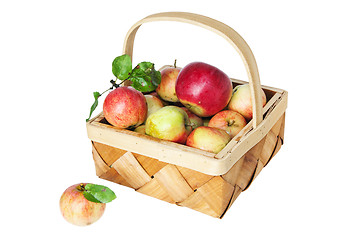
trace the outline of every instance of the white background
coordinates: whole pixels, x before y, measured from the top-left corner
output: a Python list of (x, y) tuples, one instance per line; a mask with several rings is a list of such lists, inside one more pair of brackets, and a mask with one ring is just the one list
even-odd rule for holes
[[(360, 26), (361, 18), (357, 1), (216, 1), (127, 1), (14, 1), (0, 2), (0, 79), (1, 101), (0, 133), (1, 139), (1, 169), (0, 214), (2, 221), (0, 235), (12, 239), (164, 239), (360, 239), (361, 208), (360, 185), (360, 85), (361, 43)], [(223, 22), (235, 29), (249, 44), (257, 60), (262, 84), (284, 89), (289, 92), (289, 103), (286, 116), (285, 144), (277, 155), (261, 173), (249, 189), (241, 194), (222, 220), (216, 219), (189, 209), (166, 203), (138, 193), (131, 189), (97, 178), (91, 154), (91, 145), (86, 133), (85, 120), (93, 101), (92, 92), (104, 90), (110, 86), (112, 60), (121, 53), (125, 34), (135, 22), (148, 15), (165, 11), (184, 11), (202, 14)], [(139, 29), (135, 43), (134, 62), (151, 61), (158, 67), (172, 63), (176, 57), (180, 67), (192, 61), (204, 61), (219, 67), (231, 77), (247, 80), (241, 59), (225, 40), (211, 32), (186, 24), (171, 22), (145, 24)], [(80, 182), (89, 182), (106, 185), (115, 191), (118, 198), (109, 204), (102, 218), (91, 226), (77, 227), (67, 223), (60, 214), (58, 203), (62, 193), (68, 186)]]

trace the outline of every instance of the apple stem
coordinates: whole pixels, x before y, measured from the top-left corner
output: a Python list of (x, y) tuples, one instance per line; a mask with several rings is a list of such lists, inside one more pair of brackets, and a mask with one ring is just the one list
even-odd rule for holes
[(77, 190), (79, 190), (81, 192), (85, 191), (85, 186), (82, 182), (78, 187), (77, 185)]
[(234, 120), (230, 120), (230, 123), (229, 121), (228, 126), (232, 126), (235, 122)]
[(177, 59), (175, 59), (174, 64), (174, 68), (176, 68), (176, 65)]
[(111, 87), (100, 94), (100, 96), (101, 96), (108, 91), (113, 90), (111, 89), (116, 88), (120, 87), (123, 82), (127, 80), (123, 80), (118, 84), (117, 85), (116, 80), (118, 80), (117, 78), (114, 82), (113, 78), (111, 81), (110, 79), (110, 83), (113, 85)]

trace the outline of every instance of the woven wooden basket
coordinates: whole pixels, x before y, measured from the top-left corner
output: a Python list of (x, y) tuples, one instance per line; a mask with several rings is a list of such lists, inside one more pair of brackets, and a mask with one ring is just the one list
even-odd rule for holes
[[(97, 175), (101, 178), (132, 188), (139, 192), (167, 202), (190, 208), (217, 218), (222, 218), (225, 213), (242, 191), (245, 191), (260, 172), (276, 154), (279, 150), (284, 140), (285, 111), (287, 106), (287, 92), (273, 87), (261, 86), (256, 62), (250, 48), (240, 35), (231, 28), (220, 22), (204, 16), (189, 13), (177, 12), (167, 12), (151, 15), (137, 22), (129, 31), (125, 39), (123, 53), (132, 56), (135, 35), (140, 26), (144, 23), (155, 21), (178, 21), (192, 24), (206, 28), (220, 35), (230, 42), (241, 56), (247, 71), (252, 94), (253, 112), (253, 118), (241, 132), (231, 140), (225, 148), (217, 154), (210, 153), (183, 145), (158, 139), (131, 131), (114, 127), (107, 123), (102, 113), (87, 122), (87, 133), (92, 142), (92, 149)], [(262, 109), (261, 98), (261, 87), (267, 95), (267, 104)], [(247, 83), (241, 80), (231, 79), (234, 86)]]

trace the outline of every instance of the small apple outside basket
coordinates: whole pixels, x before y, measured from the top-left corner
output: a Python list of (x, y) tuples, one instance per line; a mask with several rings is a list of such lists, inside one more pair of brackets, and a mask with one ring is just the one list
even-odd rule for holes
[[(125, 39), (123, 53), (132, 56), (134, 40), (137, 31), (142, 24), (155, 21), (176, 21), (188, 23), (208, 29), (222, 36), (237, 50), (243, 61), (247, 71), (252, 96), (253, 112), (253, 118), (219, 153), (215, 154), (183, 145), (155, 138), (125, 129), (120, 129), (108, 124), (102, 113), (87, 122), (87, 134), (92, 143), (92, 150), (97, 176), (104, 179), (132, 188), (139, 192), (167, 202), (187, 207), (217, 218), (222, 218), (240, 193), (246, 190), (261, 171), (280, 149), (284, 139), (285, 112), (287, 105), (287, 92), (280, 89), (260, 85), (258, 69), (254, 56), (246, 42), (235, 30), (220, 22), (210, 18), (196, 14), (181, 12), (165, 12), (148, 16), (134, 24), (128, 32)], [(266, 94), (267, 100), (266, 106), (262, 107), (261, 98), (261, 87)], [(234, 86), (247, 83), (241, 80), (231, 79)]]

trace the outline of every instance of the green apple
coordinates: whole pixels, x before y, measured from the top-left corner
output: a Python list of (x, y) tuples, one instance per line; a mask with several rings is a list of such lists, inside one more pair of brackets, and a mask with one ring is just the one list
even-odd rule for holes
[(200, 126), (191, 132), (187, 139), (186, 144), (189, 146), (210, 152), (215, 153), (217, 153), (221, 151), (227, 144), (231, 139), (230, 135), (225, 131), (221, 129), (214, 128), (206, 126)]
[(179, 143), (184, 144), (191, 130), (190, 122), (187, 113), (182, 109), (178, 107), (174, 106), (165, 106), (157, 111), (150, 115), (146, 121), (145, 126), (145, 131), (147, 135), (155, 137), (161, 139)]

